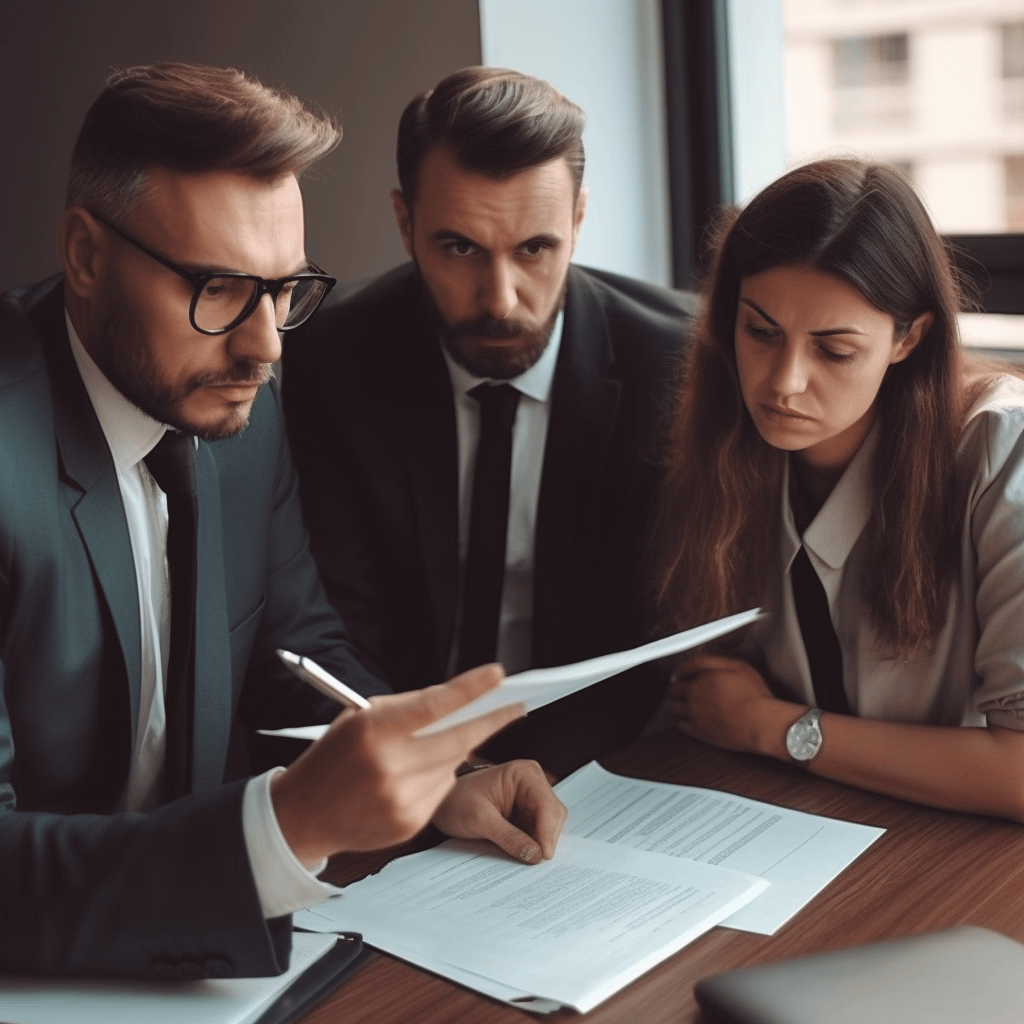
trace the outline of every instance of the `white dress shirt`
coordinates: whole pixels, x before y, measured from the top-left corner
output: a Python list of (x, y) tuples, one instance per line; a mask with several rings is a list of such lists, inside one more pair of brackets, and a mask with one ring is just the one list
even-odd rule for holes
[[(517, 378), (495, 383), (508, 383), (520, 393), (513, 430), (512, 459), (504, 581), (499, 622), (497, 657), (509, 675), (529, 667), (532, 650), (533, 572), (535, 526), (549, 419), (551, 390), (561, 342), (563, 315), (560, 311), (552, 330), (550, 341), (536, 363)], [(442, 345), (441, 349), (449, 371), (454, 401), (458, 449), (459, 567), (464, 567), (468, 543), (474, 467), (480, 432), (480, 406), (468, 392), (491, 378), (477, 378), (455, 362)], [(454, 642), (449, 658), (448, 675), (454, 675), (457, 662), (457, 642), (461, 612), (461, 593)]]
[[(167, 500), (142, 461), (161, 439), (167, 427), (141, 411), (116, 389), (87, 353), (67, 315), (66, 322), (73, 355), (109, 447), (117, 475), (133, 552), (139, 600), (141, 650), (139, 719), (122, 806), (127, 810), (150, 811), (159, 801), (165, 754), (164, 684), (169, 656), (170, 620), (169, 584), (166, 560)], [(244, 792), (242, 812), (245, 842), (264, 917), (277, 917), (311, 905), (340, 891), (320, 881), (297, 860), (280, 831), (270, 796), (270, 780), (279, 768), (249, 781)]]
[[(965, 426), (957, 456), (957, 486), (966, 510), (960, 532), (959, 571), (953, 585), (947, 617), (933, 648), (912, 658), (890, 659), (881, 654), (862, 591), (866, 539), (864, 531), (872, 510), (871, 457), (876, 445), (884, 442), (876, 425), (803, 535), (803, 543), (823, 585), (843, 655), (844, 683), (852, 712), (861, 717), (921, 724), (979, 726), (988, 723), (1024, 730), (1024, 381), (1004, 376), (978, 400)], [(813, 706), (814, 693), (789, 582), (789, 569), (801, 543), (788, 501), (788, 480), (784, 480), (781, 494), (783, 522), (779, 542), (780, 571), (768, 583), (764, 605), (770, 616), (750, 628), (748, 654), (760, 654), (784, 697)]]

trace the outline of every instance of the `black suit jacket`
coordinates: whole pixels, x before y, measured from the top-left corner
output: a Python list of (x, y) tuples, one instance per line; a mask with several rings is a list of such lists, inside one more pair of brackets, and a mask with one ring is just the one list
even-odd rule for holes
[[(456, 431), (450, 381), (435, 332), (423, 310), (417, 274), (408, 263), (352, 294), (343, 291), (286, 342), (283, 382), (284, 403), (312, 545), (330, 596), (367, 662), (397, 690), (424, 686), (443, 679), (455, 628), (459, 581)], [(554, 380), (535, 531), (532, 665), (550, 666), (594, 656), (645, 638), (637, 568), (656, 478), (663, 423), (688, 322), (688, 297), (608, 273), (570, 267), (562, 340)], [(636, 735), (661, 693), (653, 674), (638, 673), (541, 709), (490, 744), (491, 756), (532, 756), (558, 775)]]
[(278, 645), (312, 655), (367, 693), (384, 689), (355, 659), (336, 614), (326, 601), (308, 548), (275, 392), (265, 389), (255, 403), (250, 426), (240, 437), (198, 446), (197, 469), (200, 511), (193, 794), (146, 814), (114, 812), (125, 785), (138, 716), (140, 649), (139, 607), (129, 534), (111, 455), (73, 359), (65, 329), (60, 278), (0, 297), (0, 865), (0, 972), (99, 974), (164, 978), (270, 974), (285, 969), (290, 945), (290, 920), (263, 922), (240, 827), (243, 783), (223, 784), (244, 761), (245, 732), (264, 726), (327, 721), (338, 709), (290, 677), (273, 656)]

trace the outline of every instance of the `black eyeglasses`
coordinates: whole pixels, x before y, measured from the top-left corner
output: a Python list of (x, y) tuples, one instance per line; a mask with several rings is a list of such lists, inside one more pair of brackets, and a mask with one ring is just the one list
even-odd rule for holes
[(274, 305), (277, 330), (286, 331), (299, 326), (310, 318), (336, 283), (336, 279), (324, 273), (319, 267), (309, 262), (310, 271), (277, 280), (266, 280), (258, 276), (236, 272), (192, 273), (149, 248), (103, 216), (93, 213), (92, 216), (126, 241), (188, 282), (194, 290), (189, 312), (191, 326), (198, 332), (207, 335), (221, 335), (237, 327), (254, 312), (264, 294), (269, 294)]

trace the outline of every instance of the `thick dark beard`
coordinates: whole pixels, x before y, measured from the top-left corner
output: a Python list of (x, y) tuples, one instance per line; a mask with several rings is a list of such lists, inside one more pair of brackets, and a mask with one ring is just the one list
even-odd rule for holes
[(98, 319), (98, 334), (90, 354), (111, 383), (133, 404), (152, 418), (183, 432), (195, 435), (208, 442), (239, 434), (248, 425), (248, 416), (227, 414), (218, 424), (201, 426), (186, 420), (181, 411), (185, 399), (200, 388), (216, 384), (265, 385), (274, 377), (270, 364), (237, 361), (227, 372), (198, 374), (190, 378), (182, 387), (174, 388), (162, 377), (146, 343), (143, 331), (116, 284), (109, 291)]
[[(535, 364), (547, 348), (556, 319), (564, 304), (567, 279), (563, 281), (558, 298), (549, 317), (542, 324), (516, 319), (498, 320), (488, 314), (451, 324), (444, 320), (424, 278), (419, 274), (424, 303), (446, 350), (453, 360), (475, 377), (499, 380), (509, 380), (519, 376)], [(473, 338), (505, 339), (518, 338), (520, 343), (513, 349), (492, 349), (480, 350), (473, 345)]]

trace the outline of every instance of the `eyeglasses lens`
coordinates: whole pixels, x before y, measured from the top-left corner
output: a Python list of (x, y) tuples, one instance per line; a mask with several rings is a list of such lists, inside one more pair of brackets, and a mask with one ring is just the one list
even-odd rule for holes
[(306, 278), (297, 278), (282, 289), (276, 305), (278, 325), (287, 328), (301, 324), (315, 311), (327, 289), (327, 284), (321, 280)]
[(196, 324), (200, 329), (214, 331), (222, 330), (239, 317), (251, 302), (257, 286), (256, 282), (246, 277), (211, 277), (205, 284), (196, 301), (194, 316)]
[[(196, 324), (202, 330), (221, 331), (234, 323), (252, 304), (258, 285), (257, 281), (246, 277), (227, 276), (209, 278), (196, 300), (194, 316)], [(278, 293), (275, 302), (275, 314), (278, 327), (287, 328), (300, 324), (315, 310), (326, 290), (324, 282), (314, 279), (298, 277), (285, 282)]]

